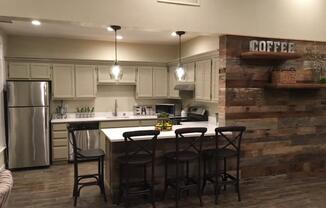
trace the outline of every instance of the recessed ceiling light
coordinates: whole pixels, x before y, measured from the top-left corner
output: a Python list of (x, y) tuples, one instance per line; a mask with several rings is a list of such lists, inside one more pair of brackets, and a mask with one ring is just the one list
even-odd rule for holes
[(110, 26), (109, 25), (106, 29), (108, 29), (106, 30), (111, 32), (115, 30)]
[(178, 35), (177, 34), (176, 32), (172, 32), (171, 35), (172, 36), (174, 37)]
[(35, 26), (40, 26), (41, 24), (42, 23), (38, 20), (33, 20), (32, 19), (31, 24)]
[(119, 35), (118, 35), (115, 37), (119, 40), (123, 39), (123, 36)]

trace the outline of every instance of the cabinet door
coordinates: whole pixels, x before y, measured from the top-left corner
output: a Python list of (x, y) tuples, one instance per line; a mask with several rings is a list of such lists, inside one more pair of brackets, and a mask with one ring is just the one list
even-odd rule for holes
[(98, 68), (98, 83), (101, 84), (108, 84), (112, 83), (111, 84), (116, 82), (115, 80), (111, 79), (110, 74), (110, 67), (112, 66), (106, 65), (99, 65)]
[(91, 65), (77, 65), (75, 66), (76, 90), (76, 97), (79, 98), (92, 98), (96, 96), (96, 71), (95, 66)]
[(212, 61), (212, 101), (217, 102), (218, 102), (219, 90), (219, 60), (218, 58), (214, 58)]
[(194, 62), (190, 63), (184, 64), (184, 67), (186, 72), (186, 76), (185, 81), (188, 82), (194, 82), (195, 80), (195, 63)]
[(74, 98), (75, 96), (75, 88), (74, 65), (68, 64), (54, 64), (53, 67), (53, 80), (52, 78), (53, 84), (53, 97), (59, 99), (67, 99)]
[(11, 79), (29, 79), (30, 77), (30, 67), (29, 63), (11, 62), (9, 63), (8, 74), (8, 78)]
[(174, 88), (177, 83), (177, 80), (175, 74), (175, 67), (170, 67), (169, 72), (169, 87), (168, 85), (169, 91), (169, 98), (180, 98), (179, 95), (179, 90), (175, 90)]
[(44, 63), (31, 63), (30, 66), (30, 75), (31, 79), (50, 79), (51, 77), (51, 71), (50, 64)]
[(153, 96), (156, 97), (163, 98), (167, 97), (168, 93), (168, 85), (167, 87), (168, 81), (168, 72), (166, 67), (154, 67), (153, 70)]
[(196, 99), (206, 101), (210, 101), (211, 99), (211, 61), (210, 59), (208, 60), (200, 61), (196, 62), (196, 78), (195, 97)]
[(119, 83), (124, 84), (136, 84), (136, 67), (134, 66), (122, 66), (123, 75), (120, 81), (119, 82)]
[(138, 71), (137, 88), (137, 97), (150, 98), (153, 96), (153, 72), (152, 67), (138, 67)]

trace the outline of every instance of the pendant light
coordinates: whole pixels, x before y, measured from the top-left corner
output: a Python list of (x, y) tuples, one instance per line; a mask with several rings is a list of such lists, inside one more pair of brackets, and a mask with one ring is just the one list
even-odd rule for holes
[(110, 27), (114, 30), (115, 34), (115, 60), (114, 64), (111, 68), (110, 71), (110, 75), (111, 79), (118, 80), (120, 80), (121, 79), (123, 74), (122, 71), (122, 70), (119, 64), (118, 65), (117, 52), (117, 31), (121, 29), (121, 27), (117, 25), (113, 25)]
[(186, 76), (186, 72), (181, 62), (181, 36), (185, 34), (185, 32), (183, 31), (176, 31), (176, 33), (179, 37), (179, 56), (178, 65), (175, 71), (175, 76), (176, 74), (177, 81), (184, 81)]

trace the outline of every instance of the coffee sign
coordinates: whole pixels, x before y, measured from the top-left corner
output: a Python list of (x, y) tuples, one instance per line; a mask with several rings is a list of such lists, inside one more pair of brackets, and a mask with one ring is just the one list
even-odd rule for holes
[(249, 44), (249, 48), (250, 52), (276, 52), (291, 53), (295, 53), (295, 44), (292, 42), (280, 41), (276, 41), (266, 40), (268, 41), (262, 40), (261, 41), (255, 40), (251, 40)]

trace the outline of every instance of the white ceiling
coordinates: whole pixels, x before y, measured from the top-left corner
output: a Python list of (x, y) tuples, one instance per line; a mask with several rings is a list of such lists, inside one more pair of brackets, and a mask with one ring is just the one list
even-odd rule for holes
[[(88, 24), (72, 23), (62, 22), (46, 21), (42, 21), (42, 26), (33, 26), (30, 22), (30, 20), (14, 18), (12, 18), (12, 23), (6, 23), (0, 22), (0, 26), (7, 34), (35, 36), (56, 37), (67, 38), (80, 39), (95, 40), (114, 41), (114, 32), (110, 32), (106, 30), (106, 26), (96, 26)], [(123, 42), (140, 43), (167, 44), (177, 44), (178, 38), (170, 36), (172, 31), (163, 31), (143, 30), (131, 28), (123, 28), (122, 26), (122, 30), (118, 31), (118, 34), (123, 36), (123, 40), (118, 40)], [(182, 37), (184, 41), (189, 40), (198, 36), (207, 35), (198, 33), (188, 32)]]

